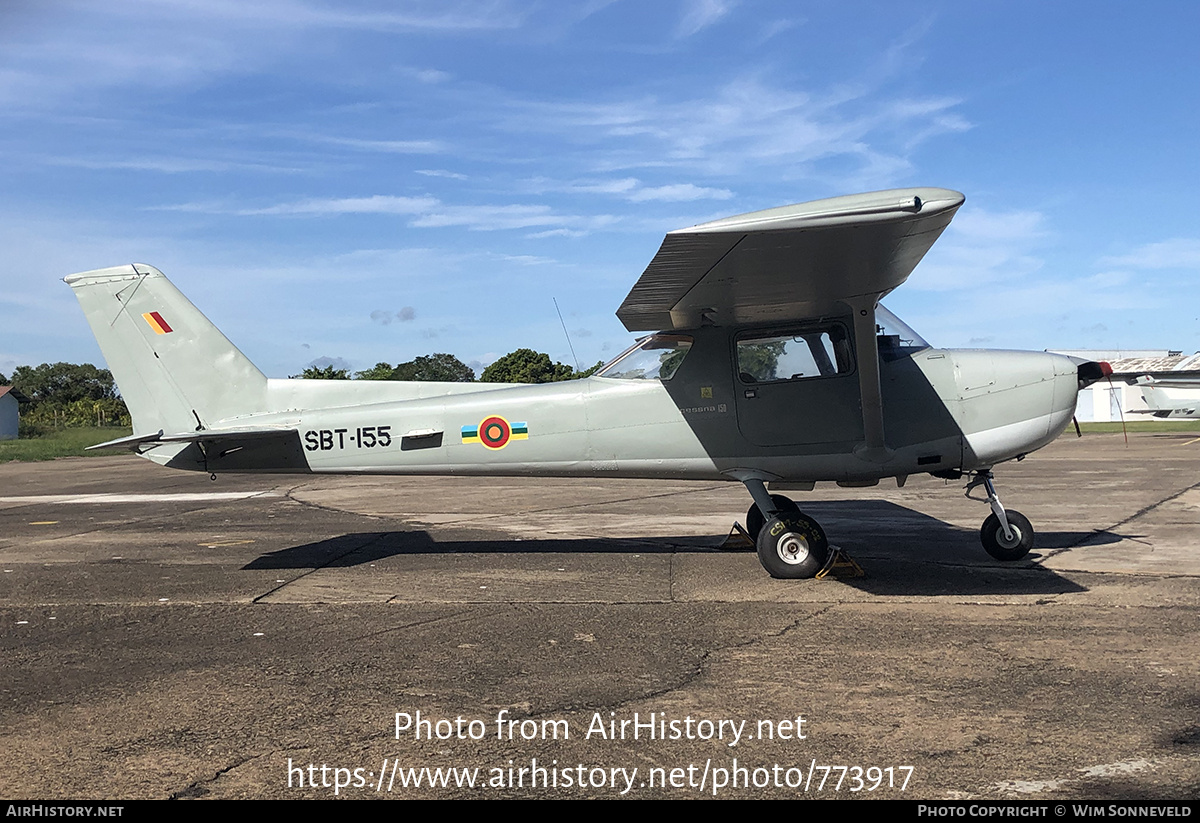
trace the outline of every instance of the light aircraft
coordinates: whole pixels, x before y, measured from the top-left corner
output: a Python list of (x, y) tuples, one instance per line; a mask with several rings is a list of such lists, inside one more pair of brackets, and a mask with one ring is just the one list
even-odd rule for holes
[(1165, 378), (1155, 378), (1148, 376), (1142, 376), (1128, 382), (1139, 386), (1148, 408), (1131, 410), (1133, 413), (1150, 414), (1159, 418), (1182, 419), (1200, 419), (1200, 378), (1191, 377)]
[(126, 447), (167, 467), (211, 472), (274, 472), (621, 477), (736, 481), (744, 484), (753, 500), (746, 520), (764, 569), (775, 578), (812, 578), (829, 559), (828, 541), (820, 525), (776, 490), (806, 490), (823, 480), (854, 488), (924, 472), (984, 487), (991, 510), (979, 534), (986, 551), (1000, 560), (1019, 560), (1034, 546), (1029, 519), (1000, 505), (991, 469), (1054, 441), (1073, 417), (1078, 390), (1112, 371), (1108, 365), (1046, 353), (932, 348), (878, 302), (905, 281), (965, 200), (958, 191), (914, 188), (846, 196), (744, 214), (671, 232), (616, 313), (630, 332), (650, 332), (590, 379), (535, 385), (268, 379), (155, 268), (138, 263), (65, 277), (75, 292), (132, 414), (135, 434), (101, 445)]

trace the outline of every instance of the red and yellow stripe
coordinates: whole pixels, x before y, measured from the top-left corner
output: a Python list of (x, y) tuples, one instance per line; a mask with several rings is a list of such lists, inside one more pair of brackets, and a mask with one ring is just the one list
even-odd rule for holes
[(157, 311), (145, 313), (142, 316), (155, 332), (160, 335), (170, 333), (173, 331), (171, 327)]

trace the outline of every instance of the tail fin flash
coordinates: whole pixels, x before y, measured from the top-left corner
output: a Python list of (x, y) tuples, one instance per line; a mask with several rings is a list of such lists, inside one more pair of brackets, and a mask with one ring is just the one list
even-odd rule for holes
[(141, 263), (73, 274), (64, 279), (75, 292), (133, 419), (135, 433), (200, 431), (216, 423), (266, 410), (266, 378), (158, 269)]

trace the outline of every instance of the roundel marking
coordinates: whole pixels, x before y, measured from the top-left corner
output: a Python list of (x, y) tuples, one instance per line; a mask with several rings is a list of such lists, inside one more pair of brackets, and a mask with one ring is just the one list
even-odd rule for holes
[(479, 437), (482, 444), (491, 449), (501, 449), (509, 442), (511, 435), (511, 427), (507, 420), (498, 416), (491, 416), (481, 422), (479, 429)]

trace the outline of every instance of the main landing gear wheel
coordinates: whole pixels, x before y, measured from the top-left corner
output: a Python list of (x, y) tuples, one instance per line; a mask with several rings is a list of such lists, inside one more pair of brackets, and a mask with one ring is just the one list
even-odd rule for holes
[(989, 515), (981, 527), (980, 538), (984, 548), (990, 556), (1002, 561), (1016, 561), (1026, 556), (1034, 546), (1034, 531), (1028, 519), (1016, 510), (1006, 510), (1005, 514), (1010, 527), (1011, 537), (1006, 539), (1001, 523), (995, 514)]
[[(766, 519), (757, 505), (752, 503), (746, 515), (746, 530), (752, 539), (756, 539), (761, 531)], [(788, 497), (778, 494), (772, 494), (771, 499), (779, 514), (788, 513), (798, 513), (799, 509), (796, 503)]]
[(777, 516), (768, 519), (758, 534), (756, 544), (759, 559), (764, 568), (772, 577), (780, 579), (800, 579), (811, 578), (821, 570), (828, 558), (828, 541), (822, 528), (815, 520), (797, 511), (781, 513)]

